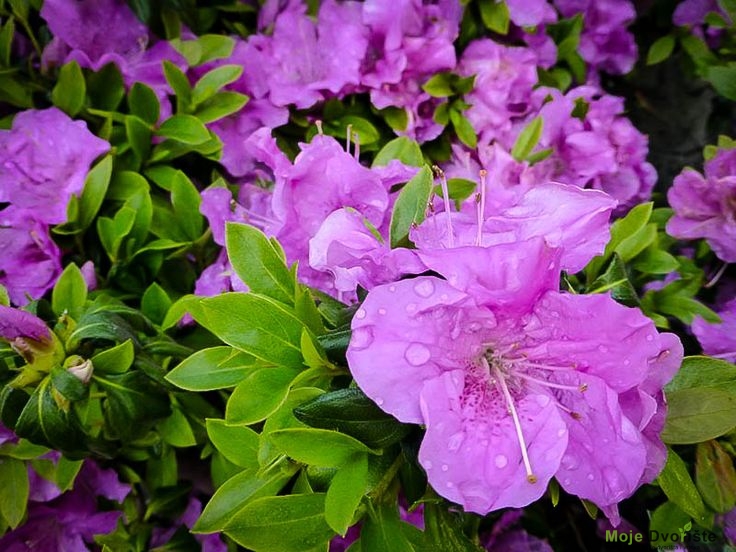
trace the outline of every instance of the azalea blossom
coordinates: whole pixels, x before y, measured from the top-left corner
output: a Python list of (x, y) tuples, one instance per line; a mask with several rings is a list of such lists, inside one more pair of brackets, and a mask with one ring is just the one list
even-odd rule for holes
[(692, 324), (692, 330), (706, 355), (730, 361), (736, 364), (736, 296), (716, 308), (717, 312), (721, 318), (721, 323), (708, 323), (700, 317), (696, 317)]
[(48, 224), (57, 224), (66, 221), (68, 204), (72, 195), (79, 195), (83, 190), (85, 178), (92, 164), (97, 157), (109, 151), (110, 144), (91, 133), (84, 121), (75, 121), (56, 107), (42, 110), (27, 110), (16, 115), (11, 130), (0, 130), (0, 179), (3, 183), (0, 189), (0, 202), (9, 202), (16, 207), (33, 211), (32, 216), (36, 221)]
[(686, 168), (676, 177), (667, 195), (670, 204), (674, 211), (674, 216), (667, 222), (667, 232), (677, 238), (686, 239), (704, 238), (719, 258), (727, 263), (736, 262), (736, 149), (720, 149), (714, 157), (706, 162), (703, 175), (692, 168)]

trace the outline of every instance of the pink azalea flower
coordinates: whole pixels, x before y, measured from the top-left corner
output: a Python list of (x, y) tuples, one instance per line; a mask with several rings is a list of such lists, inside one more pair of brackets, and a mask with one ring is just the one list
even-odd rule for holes
[(722, 321), (721, 323), (708, 323), (700, 317), (696, 317), (692, 324), (692, 330), (701, 345), (704, 354), (736, 363), (736, 296), (716, 309)]
[(673, 185), (668, 192), (668, 200), (674, 211), (674, 215), (667, 224), (667, 232), (680, 239), (693, 239), (704, 238), (719, 258), (726, 262), (736, 262), (736, 149), (719, 151), (714, 158), (706, 162), (704, 175), (687, 167), (674, 180)]
[(652, 322), (638, 311), (618, 304), (607, 294), (584, 296), (557, 292), (560, 251), (548, 247), (540, 237), (499, 247), (460, 246), (452, 250), (455, 256), (431, 267), (443, 277), (423, 276), (373, 288), (352, 321), (353, 334), (346, 358), (357, 384), (382, 408), (404, 422), (425, 424), (427, 430), (418, 455), (434, 490), (468, 510), (482, 514), (504, 507), (522, 507), (542, 496), (550, 479), (555, 476), (565, 490), (600, 505), (612, 519), (617, 520), (616, 504), (655, 476), (664, 463), (657, 437), (665, 410), (660, 388), (672, 375), (682, 357), (682, 348), (675, 336), (659, 335)]
[(67, 206), (72, 195), (79, 195), (83, 189), (85, 178), (94, 160), (111, 149), (109, 143), (95, 136), (88, 130), (85, 122), (72, 120), (58, 108), (53, 107), (45, 110), (27, 110), (16, 115), (11, 130), (0, 130), (0, 179), (3, 183), (0, 189), (0, 202), (9, 202), (17, 207), (30, 210), (37, 221), (49, 224), (66, 222)]
[(0, 284), (6, 287), (12, 303), (21, 306), (27, 304), (29, 299), (39, 299), (52, 287), (61, 273), (61, 252), (50, 236), (48, 226), (35, 220), (28, 212), (10, 206), (0, 212), (0, 250), (4, 251), (0, 258)]

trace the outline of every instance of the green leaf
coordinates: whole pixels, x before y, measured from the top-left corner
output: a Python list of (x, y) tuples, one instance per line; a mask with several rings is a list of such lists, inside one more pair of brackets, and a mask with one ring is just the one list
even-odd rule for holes
[(182, 448), (193, 446), (197, 444), (196, 439), (194, 435), (189, 421), (180, 408), (173, 408), (170, 416), (157, 424), (158, 431), (163, 441), (175, 447)]
[(254, 227), (247, 225), (227, 222), (226, 227), (226, 246), (229, 258), (235, 272), (248, 286), (250, 290), (272, 298), (286, 304), (294, 304), (295, 280), (286, 266), (283, 252), (279, 246)]
[(674, 49), (676, 41), (675, 36), (671, 34), (668, 34), (656, 40), (651, 46), (648, 52), (646, 62), (647, 65), (652, 65), (660, 63), (670, 57)]
[(55, 366), (51, 372), (51, 376), (53, 389), (66, 399), (70, 401), (80, 401), (87, 395), (88, 389), (87, 385), (84, 383), (73, 374), (68, 371), (66, 366)]
[(59, 489), (63, 492), (69, 490), (73, 487), (76, 478), (84, 462), (83, 460), (71, 460), (62, 456), (57, 462), (54, 477), (54, 481)]
[(672, 392), (667, 394), (668, 408), (666, 423), (661, 437), (664, 442), (670, 444), (692, 444), (709, 440), (720, 436), (732, 430), (736, 425), (736, 391), (709, 387), (696, 387)]
[(134, 346), (132, 340), (129, 339), (111, 348), (104, 349), (91, 358), (95, 372), (118, 374), (126, 372), (131, 366), (134, 360), (135, 354)]
[(160, 115), (160, 106), (159, 101), (154, 91), (146, 85), (140, 82), (135, 82), (128, 93), (128, 104), (131, 114), (136, 116), (147, 123), (153, 125), (157, 123)]
[(253, 429), (241, 424), (237, 425), (229, 424), (226, 420), (216, 419), (206, 419), (206, 425), (207, 433), (215, 448), (220, 451), (227, 460), (238, 466), (245, 468), (258, 467), (259, 436)]
[(388, 106), (380, 111), (380, 114), (391, 128), (396, 131), (402, 131), (406, 130), (408, 123), (408, 115), (406, 109), (392, 106)]
[(299, 468), (295, 465), (289, 465), (283, 468), (278, 466), (261, 475), (254, 470), (245, 470), (235, 475), (229, 479), (215, 492), (196, 523), (191, 530), (196, 533), (212, 533), (222, 531), (237, 514), (251, 501), (266, 496), (273, 495), (280, 491)]
[(736, 100), (736, 63), (731, 63), (727, 66), (717, 66), (709, 67), (706, 73), (706, 78), (720, 95), (730, 100)]
[(326, 495), (325, 504), (325, 519), (332, 529), (339, 534), (344, 536), (351, 524), (356, 511), (366, 490), (368, 473), (368, 454), (354, 454), (346, 463), (342, 464), (333, 477)]
[(344, 115), (337, 119), (323, 122), (324, 133), (333, 136), (340, 138), (345, 138), (347, 134), (347, 127), (351, 126), (351, 141), (355, 142), (361, 145), (367, 145), (372, 144), (378, 140), (380, 136), (379, 132), (371, 122), (364, 118), (354, 115)]
[(680, 531), (691, 521), (691, 517), (680, 509), (674, 502), (668, 501), (657, 508), (652, 514), (649, 529), (652, 536), (651, 547), (673, 547), (673, 542), (668, 539), (666, 540), (662, 537), (670, 535), (679, 535)]
[(350, 436), (334, 431), (309, 428), (288, 428), (271, 432), (268, 437), (274, 445), (296, 461), (306, 464), (328, 467), (338, 467), (348, 462), (351, 456), (357, 453), (374, 452), (364, 444)]
[(429, 541), (439, 543), (443, 543), (443, 552), (480, 552), (484, 550), (472, 542), (463, 532), (462, 519), (457, 513), (450, 512), (440, 504), (430, 502), (425, 505), (424, 517), (425, 519), (425, 533)]
[(100, 208), (105, 197), (109, 184), (112, 171), (112, 156), (108, 155), (93, 167), (87, 175), (84, 188), (80, 197), (72, 196), (68, 209), (68, 222), (54, 229), (56, 233), (73, 234), (81, 232), (91, 224)]
[(15, 21), (13, 17), (9, 17), (0, 30), (0, 67), (9, 67), (11, 62), (12, 44), (15, 32)]
[(146, 433), (151, 426), (159, 420), (170, 415), (171, 411), (167, 394), (140, 370), (119, 375), (106, 376), (105, 378), (94, 376), (94, 380), (106, 394), (106, 398), (103, 402), (103, 409), (106, 433), (110, 438), (130, 441)]
[(237, 386), (228, 400), (226, 408), (226, 419), (229, 424), (250, 424), (262, 421), (278, 409), (285, 400), (292, 381), (298, 372), (288, 367), (272, 367), (257, 370)]
[(255, 360), (252, 356), (227, 346), (204, 349), (196, 352), (183, 361), (165, 376), (167, 380), (178, 387), (190, 391), (199, 392), (234, 387), (245, 379), (254, 369)]
[(481, 18), (487, 29), (505, 36), (509, 31), (510, 18), (508, 8), (505, 1), (500, 1), (489, 0), (479, 2), (478, 5), (480, 12)]
[(198, 119), (204, 123), (209, 123), (223, 118), (239, 111), (246, 105), (249, 100), (247, 95), (231, 91), (224, 91), (218, 93), (200, 105), (194, 114)]
[(449, 113), (451, 122), (452, 122), (454, 130), (461, 142), (470, 148), (475, 149), (477, 145), (477, 136), (471, 124), (465, 116), (459, 111), (455, 109), (450, 109)]
[(154, 281), (146, 290), (143, 295), (141, 301), (141, 310), (143, 314), (155, 323), (160, 324), (164, 319), (171, 305), (171, 301), (165, 290)]
[(690, 356), (684, 358), (682, 365), (665, 389), (668, 394), (683, 389), (713, 387), (720, 388), (726, 391), (733, 389), (736, 384), (736, 365), (727, 361), (704, 356)]
[(129, 115), (125, 117), (125, 127), (128, 140), (133, 151), (137, 157), (139, 162), (143, 162), (148, 158), (151, 148), (151, 138), (152, 132), (150, 127), (146, 122), (134, 115)]
[(298, 494), (260, 498), (249, 503), (230, 520), (224, 532), (239, 544), (256, 552), (300, 552), (309, 551), (319, 546), (325, 547), (334, 534), (325, 521), (325, 493)]
[(647, 274), (669, 274), (679, 268), (679, 262), (674, 256), (664, 250), (653, 248), (649, 248), (635, 258), (632, 263), (632, 267), (641, 272)]
[(398, 137), (387, 143), (376, 155), (372, 163), (372, 167), (384, 166), (389, 164), (390, 161), (396, 159), (407, 165), (411, 166), (420, 167), (424, 165), (424, 159), (420, 148), (417, 142), (407, 137)]
[(192, 241), (197, 239), (201, 236), (205, 222), (199, 210), (201, 199), (199, 193), (196, 188), (185, 174), (181, 171), (177, 171), (172, 182), (171, 193), (171, 201), (174, 208), (174, 212), (178, 223), (187, 238)]
[(15, 431), (18, 436), (26, 438), (32, 442), (66, 452), (77, 453), (84, 448), (84, 436), (74, 410), (65, 410), (59, 407), (54, 396), (50, 378), (46, 378), (37, 387), (23, 409), (17, 421)]
[(166, 80), (174, 91), (177, 101), (177, 112), (186, 111), (191, 103), (191, 86), (189, 80), (185, 74), (179, 67), (167, 60), (163, 60), (163, 64), (164, 72)]
[(282, 304), (267, 297), (250, 292), (250, 293), (227, 293), (201, 300), (201, 305), (203, 317), (198, 317), (198, 313), (192, 313), (198, 321), (226, 343), (250, 354), (264, 362), (286, 367), (301, 368), (303, 360), (300, 347), (303, 324), (293, 313)]
[(453, 82), (453, 73), (445, 72), (443, 73), (438, 73), (433, 76), (426, 82), (422, 85), (422, 89), (432, 97), (441, 98), (452, 96), (454, 92), (452, 84)]
[(717, 513), (725, 513), (733, 509), (736, 504), (736, 471), (731, 457), (717, 441), (709, 441), (697, 445), (696, 452), (695, 478), (697, 487), (706, 504)]
[(359, 440), (372, 448), (384, 448), (399, 441), (411, 431), (411, 425), (402, 424), (397, 420), (383, 411), (358, 388), (349, 388), (326, 393), (298, 407), (294, 411), (295, 418), (312, 427), (327, 429), (333, 429), (351, 436)]
[(210, 141), (210, 133), (203, 123), (194, 116), (185, 114), (178, 114), (171, 117), (162, 123), (158, 129), (157, 134), (175, 141), (190, 145), (199, 145)]
[(538, 116), (525, 126), (520, 133), (513, 147), (511, 154), (517, 161), (523, 161), (528, 158), (538, 143), (542, 135), (543, 129), (543, 120), (541, 116)]
[(87, 298), (87, 285), (79, 268), (74, 263), (67, 265), (56, 283), (52, 292), (52, 309), (57, 316), (61, 316), (65, 312), (69, 312), (75, 319), (84, 306)]
[(68, 114), (70, 117), (74, 117), (81, 111), (84, 106), (86, 95), (86, 85), (84, 77), (80, 67), (76, 61), (71, 61), (63, 66), (59, 72), (57, 82), (52, 91), (51, 96), (52, 103)]
[(196, 83), (192, 91), (192, 105), (195, 107), (210, 99), (222, 88), (228, 84), (236, 81), (241, 75), (243, 71), (243, 67), (239, 65), (222, 65), (211, 70), (204, 74)]
[(700, 495), (687, 469), (686, 465), (680, 457), (672, 450), (668, 448), (667, 460), (664, 468), (657, 480), (662, 490), (669, 499), (696, 520), (701, 521), (705, 518), (706, 510)]
[(370, 517), (366, 519), (361, 530), (361, 550), (368, 552), (414, 552), (414, 548), (407, 538), (402, 528), (403, 523), (400, 519), (398, 510), (395, 502), (391, 504), (380, 504), (372, 511)]
[(621, 260), (618, 254), (614, 253), (608, 266), (605, 272), (596, 279), (588, 288), (588, 293), (601, 293), (610, 292), (613, 298), (624, 305), (631, 306), (636, 306), (639, 302), (638, 296), (628, 276), (625, 265)]
[(410, 228), (414, 224), (418, 225), (425, 219), (427, 206), (433, 189), (433, 179), (429, 167), (425, 165), (402, 189), (395, 203), (390, 222), (390, 242), (392, 248), (407, 245)]
[(0, 464), (0, 513), (13, 530), (16, 528), (24, 518), (26, 511), (29, 494), (29, 485), (28, 470), (24, 461), (13, 458), (3, 458)]

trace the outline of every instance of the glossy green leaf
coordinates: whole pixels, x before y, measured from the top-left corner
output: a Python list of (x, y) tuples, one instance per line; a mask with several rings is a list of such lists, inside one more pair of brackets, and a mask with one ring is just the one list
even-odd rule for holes
[(57, 281), (52, 292), (52, 310), (59, 316), (66, 312), (76, 317), (83, 307), (87, 298), (87, 284), (79, 268), (73, 262), (66, 267)]
[(219, 66), (205, 73), (196, 83), (192, 91), (192, 102), (193, 106), (197, 106), (210, 99), (223, 87), (237, 80), (241, 75), (243, 71), (243, 67), (239, 65), (228, 64)]
[(322, 492), (312, 494), (297, 494), (260, 498), (249, 503), (233, 517), (225, 528), (225, 533), (239, 544), (256, 552), (303, 552), (321, 546), (325, 547), (334, 534), (326, 522), (324, 513), (325, 496)]
[(180, 408), (173, 408), (171, 415), (157, 424), (157, 429), (163, 441), (175, 447), (181, 448), (193, 446), (197, 444), (191, 425), (189, 421)]
[(674, 377), (665, 388), (668, 394), (682, 389), (716, 387), (727, 391), (736, 388), (736, 365), (727, 361), (705, 356), (690, 356), (684, 358), (682, 365)]
[(273, 495), (280, 491), (298, 469), (294, 464), (283, 468), (279, 467), (274, 468), (261, 475), (257, 474), (256, 470), (245, 470), (228, 479), (214, 494), (205, 508), (192, 530), (197, 533), (210, 533), (222, 531), (237, 514), (250, 502), (261, 497)]
[(539, 142), (543, 131), (543, 120), (541, 116), (537, 116), (522, 129), (512, 149), (511, 154), (517, 161), (523, 161), (527, 159)]
[(387, 143), (376, 155), (372, 164), (373, 167), (383, 166), (388, 165), (390, 161), (396, 159), (407, 165), (418, 167), (424, 166), (424, 159), (421, 150), (417, 142), (407, 137), (398, 137)]
[(176, 366), (166, 377), (168, 381), (180, 388), (190, 391), (207, 391), (226, 388), (235, 386), (244, 380), (255, 369), (255, 360), (252, 356), (227, 346), (221, 346), (199, 350)]
[(236, 273), (248, 286), (251, 291), (267, 296), (286, 304), (293, 304), (295, 292), (295, 279), (287, 267), (283, 251), (278, 244), (272, 241), (259, 230), (252, 226), (233, 223), (226, 223), (226, 247), (230, 261)]
[(76, 61), (72, 61), (64, 65), (60, 70), (56, 84), (52, 90), (51, 97), (53, 104), (61, 109), (71, 117), (75, 117), (80, 112), (84, 106), (86, 95), (86, 85), (84, 76), (79, 65)]
[(670, 57), (674, 49), (676, 41), (675, 36), (671, 34), (668, 34), (656, 40), (651, 46), (648, 52), (646, 61), (647, 65), (652, 65), (660, 63)]
[(450, 109), (449, 114), (455, 132), (462, 143), (472, 149), (476, 148), (478, 139), (474, 129), (466, 117), (459, 111), (455, 109)]
[(135, 82), (128, 93), (128, 104), (131, 114), (137, 116), (142, 120), (149, 124), (157, 124), (160, 114), (160, 106), (159, 101), (154, 91), (146, 85), (140, 82)]
[(132, 340), (129, 339), (111, 348), (104, 349), (91, 358), (95, 371), (102, 373), (118, 374), (126, 372), (131, 366), (134, 360), (135, 354), (134, 346)]
[(250, 292), (251, 293), (227, 293), (214, 297), (203, 299), (201, 305), (203, 318), (198, 317), (198, 313), (193, 313), (196, 319), (226, 343), (248, 353), (265, 362), (276, 365), (297, 368), (301, 367), (303, 361), (300, 346), (303, 324), (295, 317), (294, 313), (282, 304), (270, 298)]
[(667, 394), (668, 408), (666, 423), (661, 437), (664, 442), (670, 444), (692, 444), (706, 441), (720, 436), (732, 430), (736, 425), (736, 393), (733, 389), (727, 390), (709, 387), (696, 387), (671, 392)]
[(248, 102), (250, 98), (246, 95), (241, 93), (230, 91), (223, 91), (217, 93), (198, 107), (194, 114), (198, 119), (204, 123), (209, 123), (223, 118), (227, 116), (239, 112)]
[(503, 35), (507, 34), (509, 29), (510, 19), (508, 8), (505, 1), (496, 2), (494, 1), (481, 1), (478, 4), (482, 20), (487, 29)]
[(667, 461), (663, 470), (660, 474), (657, 481), (668, 498), (696, 520), (703, 520), (706, 514), (705, 506), (683, 460), (672, 450), (668, 449)]
[(164, 137), (189, 145), (200, 145), (210, 140), (210, 133), (201, 121), (192, 115), (182, 114), (178, 114), (171, 117), (162, 123), (159, 127), (157, 134)]
[(13, 458), (3, 458), (0, 464), (0, 513), (12, 529), (16, 528), (24, 518), (26, 511), (29, 494), (29, 486), (28, 469), (23, 461)]
[(334, 431), (309, 428), (288, 428), (271, 432), (269, 438), (273, 444), (294, 460), (306, 464), (329, 467), (337, 467), (347, 463), (353, 454), (360, 453), (374, 452), (364, 444), (350, 436)]
[(325, 429), (333, 429), (349, 435), (359, 440), (372, 448), (384, 448), (399, 441), (411, 431), (411, 425), (402, 424), (382, 410), (358, 388), (349, 388), (326, 393), (298, 407), (293, 411), (296, 418), (309, 426)]
[(258, 467), (259, 436), (253, 429), (241, 424), (236, 425), (230, 424), (225, 420), (219, 419), (206, 419), (207, 433), (214, 446), (220, 451), (227, 460), (243, 468)]
[(269, 368), (259, 369), (241, 382), (235, 389), (227, 402), (226, 413), (227, 422), (231, 424), (250, 424), (262, 421), (278, 409), (285, 400), (292, 382), (297, 373), (292, 369), (285, 367)]
[(339, 534), (344, 536), (352, 522), (354, 514), (359, 505), (366, 490), (368, 473), (368, 455), (359, 453), (352, 456), (348, 461), (341, 465), (333, 477), (326, 495), (325, 504), (325, 518), (330, 527)]
[(433, 179), (429, 167), (425, 165), (402, 189), (397, 199), (391, 216), (390, 229), (390, 241), (392, 247), (404, 246), (408, 244), (409, 232), (412, 224), (418, 225), (425, 219), (427, 207), (433, 188)]

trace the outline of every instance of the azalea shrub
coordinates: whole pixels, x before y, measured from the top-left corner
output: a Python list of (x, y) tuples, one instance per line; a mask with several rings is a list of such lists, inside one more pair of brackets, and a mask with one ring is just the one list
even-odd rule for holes
[(127, 0), (0, 0), (0, 551), (171, 551), (340, 552), (620, 550), (622, 546), (732, 551), (736, 545), (736, 207), (736, 3), (729, 0)]

